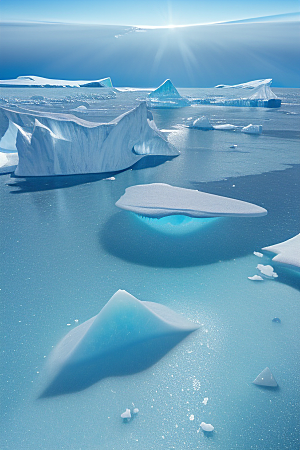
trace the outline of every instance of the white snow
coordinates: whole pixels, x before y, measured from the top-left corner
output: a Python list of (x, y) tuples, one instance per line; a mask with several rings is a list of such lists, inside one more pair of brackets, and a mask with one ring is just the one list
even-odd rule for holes
[(262, 133), (262, 125), (254, 125), (250, 124), (247, 126), (242, 128), (241, 131), (243, 133), (252, 134), (256, 134), (258, 135)]
[(121, 418), (125, 419), (129, 419), (131, 418), (131, 414), (130, 409), (126, 408), (125, 412), (124, 412), (121, 414)]
[(50, 79), (33, 75), (34, 76), (28, 75), (30, 76), (21, 76), (14, 79), (4, 80), (0, 80), (0, 87), (8, 87), (6, 86), (12, 87), (16, 86), (17, 87), (100, 87), (113, 88), (112, 83), (110, 77), (105, 78), (97, 80), (93, 80), (87, 81), (82, 80), (78, 81), (68, 80)]
[(160, 183), (152, 183), (154, 184), (137, 185), (129, 187), (125, 190), (125, 194), (115, 203), (117, 207), (134, 212), (141, 215), (159, 218), (172, 215), (181, 215), (193, 217), (218, 217), (222, 216), (251, 217), (266, 215), (267, 211), (263, 208), (253, 204), (230, 198), (206, 193), (195, 190), (182, 188)]
[(184, 107), (190, 105), (190, 101), (188, 99), (181, 96), (171, 81), (172, 80), (166, 79), (159, 87), (148, 94), (147, 99), (147, 106), (151, 108), (175, 108)]
[(273, 387), (277, 387), (278, 385), (273, 375), (268, 367), (266, 367), (256, 378), (253, 382), (255, 384), (263, 386)]
[(201, 422), (200, 427), (201, 427), (203, 431), (210, 432), (211, 432), (215, 429), (214, 428), (211, 424), (204, 423), (206, 422)]
[[(145, 155), (162, 155), (170, 157), (178, 156), (179, 152), (167, 141), (155, 126), (151, 112), (147, 111), (146, 103), (142, 102), (139, 106), (108, 123), (101, 123), (89, 122), (70, 114), (22, 112), (2, 108), (3, 113), (18, 129), (16, 145), (19, 156), (19, 163), (15, 172), (16, 176), (43, 176), (109, 172), (123, 170), (131, 166)], [(31, 132), (25, 131), (24, 127), (31, 128)]]
[(97, 315), (75, 327), (66, 335), (54, 349), (48, 360), (48, 374), (49, 382), (42, 396), (49, 396), (84, 389), (104, 377), (127, 375), (144, 370), (152, 365), (189, 334), (199, 328), (198, 324), (193, 323), (161, 304), (139, 300), (123, 290), (118, 290)]
[(278, 263), (281, 263), (286, 265), (293, 266), (293, 268), (300, 269), (300, 232), (299, 234), (287, 240), (280, 243), (263, 248), (263, 250), (278, 254), (272, 259), (272, 260)]
[(263, 279), (262, 277), (258, 275), (255, 275), (247, 278), (250, 280), (257, 281), (262, 281)]
[(266, 277), (271, 278), (277, 278), (278, 276), (278, 275), (274, 270), (272, 266), (268, 265), (258, 264), (256, 268)]

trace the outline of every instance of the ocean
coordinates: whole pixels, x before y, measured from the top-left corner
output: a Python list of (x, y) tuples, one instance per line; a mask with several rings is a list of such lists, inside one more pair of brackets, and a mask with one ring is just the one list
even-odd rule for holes
[[(256, 257), (253, 252), (288, 239), (299, 233), (300, 215), (300, 118), (300, 89), (272, 89), (283, 102), (279, 109), (200, 105), (177, 109), (152, 110), (156, 125), (182, 154), (171, 160), (146, 157), (130, 169), (117, 173), (35, 178), (17, 178), (9, 171), (0, 175), (1, 225), (1, 429), (0, 449), (89, 450), (156, 450), (160, 449), (193, 450), (298, 450), (300, 445), (300, 370), (299, 366), (300, 318), (300, 273), (273, 263), (270, 256)], [(72, 328), (97, 314), (118, 289), (125, 289), (140, 300), (161, 303), (199, 325), (199, 330), (191, 334), (154, 365), (142, 372), (131, 375), (107, 378), (80, 392), (43, 399), (38, 398), (43, 381), (45, 363), (52, 349)], [(154, 182), (165, 183), (247, 201), (266, 208), (269, 213), (265, 217), (243, 218), (220, 218), (201, 229), (173, 234), (130, 213), (116, 208), (115, 203), (129, 186)], [(2, 88), (0, 95), (0, 106), (68, 112), (85, 104), (88, 109), (74, 112), (79, 117), (94, 121), (108, 121), (136, 106), (148, 94), (147, 90), (121, 90), (111, 97), (99, 89)], [(226, 131), (205, 131), (186, 128), (187, 119), (207, 116), (213, 124), (263, 124), (262, 136)], [(269, 367), (279, 385), (277, 389), (262, 388), (251, 383), (265, 367)], [(247, 278), (257, 273), (256, 265), (272, 264), (279, 277), (254, 283)], [(134, 406), (140, 410), (133, 420), (125, 423), (119, 415)], [(205, 89), (179, 89), (182, 95), (201, 97)], [(203, 433), (200, 422), (212, 423), (214, 433)], [(281, 323), (271, 322), (274, 317), (281, 318)]]

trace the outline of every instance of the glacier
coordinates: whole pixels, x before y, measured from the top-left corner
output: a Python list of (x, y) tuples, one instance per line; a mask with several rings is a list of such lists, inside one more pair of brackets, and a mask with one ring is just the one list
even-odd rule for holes
[(160, 218), (173, 215), (180, 215), (197, 218), (204, 218), (228, 216), (235, 217), (252, 217), (263, 216), (267, 214), (267, 210), (259, 206), (246, 202), (230, 198), (207, 193), (196, 190), (177, 187), (162, 183), (153, 183), (151, 184), (137, 185), (126, 188), (125, 193), (116, 203), (116, 206), (122, 209), (130, 211), (143, 216), (154, 218)]
[(147, 110), (146, 103), (142, 102), (139, 106), (121, 115), (109, 123), (101, 123), (89, 122), (70, 114), (51, 113), (45, 112), (23, 111), (1, 108), (2, 113), (18, 130), (16, 141), (16, 146), (19, 158), (19, 162), (15, 172), (15, 176), (44, 176), (78, 174), (110, 172), (124, 170), (131, 166), (145, 156), (161, 155), (167, 157), (178, 156), (179, 152), (164, 137), (157, 128), (153, 119), (151, 112)]
[(183, 339), (191, 333), (198, 329), (199, 325), (190, 321), (163, 305), (147, 301), (141, 301), (124, 290), (118, 290), (110, 299), (97, 315), (72, 329), (58, 344), (51, 353), (45, 369), (47, 384), (40, 397), (45, 397), (79, 391), (88, 387), (100, 380), (107, 377), (133, 374), (146, 369), (154, 364)]
[(60, 87), (91, 87), (93, 88), (98, 87), (113, 88), (112, 82), (110, 77), (105, 78), (97, 80), (85, 81), (62, 80), (56, 79), (51, 79), (32, 75), (34, 76), (28, 75), (30, 76), (20, 76), (15, 79), (4, 80), (0, 80), (0, 87), (21, 87), (25, 88), (32, 87), (38, 88), (47, 87), (47, 88), (51, 87), (55, 88)]
[(272, 259), (274, 262), (282, 264), (285, 266), (290, 267), (294, 269), (300, 270), (300, 234), (299, 234), (287, 240), (271, 246), (265, 247), (261, 250), (277, 254)]
[(156, 89), (149, 93), (146, 100), (148, 108), (176, 108), (185, 107), (190, 105), (190, 100), (181, 96), (175, 87), (170, 79), (167, 79)]

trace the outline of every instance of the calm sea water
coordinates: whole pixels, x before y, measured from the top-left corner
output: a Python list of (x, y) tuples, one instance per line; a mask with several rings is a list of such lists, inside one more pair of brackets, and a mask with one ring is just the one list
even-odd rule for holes
[[(299, 137), (300, 89), (273, 89), (284, 100), (281, 109), (215, 107), (202, 105), (174, 110), (153, 111), (156, 124), (182, 153), (170, 162), (146, 159), (129, 170), (114, 175), (115, 181), (104, 179), (113, 174), (25, 179), (2, 173), (0, 177), (1, 220), (1, 396), (2, 420), (1, 449), (140, 450), (174, 449), (257, 450), (298, 450), (300, 445), (299, 410), (300, 275), (296, 271), (286, 270), (274, 265), (279, 279), (254, 283), (246, 277), (256, 274), (257, 263), (270, 264), (269, 257), (257, 258), (252, 252), (299, 234), (300, 212), (299, 192), (300, 166)], [(201, 324), (200, 329), (183, 341), (149, 370), (130, 376), (105, 379), (82, 392), (43, 400), (37, 398), (42, 382), (44, 365), (51, 350), (71, 328), (95, 315), (118, 289), (124, 289), (140, 299), (162, 303), (188, 318)], [(268, 215), (260, 218), (220, 219), (196, 232), (184, 235), (167, 235), (113, 206), (129, 185), (162, 182), (253, 202), (268, 209)], [(128, 91), (117, 93), (115, 98), (100, 99), (98, 90), (37, 89), (2, 89), (1, 103), (32, 109), (70, 110), (85, 103), (92, 112), (75, 114), (90, 120), (110, 120), (136, 105), (146, 95), (147, 91)], [(189, 130), (183, 126), (187, 118), (205, 115), (214, 123), (263, 124), (263, 136), (254, 136), (229, 132)], [(267, 365), (280, 386), (277, 390), (262, 389), (251, 383)], [(133, 404), (140, 409), (135, 419), (125, 425), (119, 415)], [(201, 421), (214, 425), (215, 431), (210, 437), (200, 430)], [(202, 90), (182, 89), (182, 94), (200, 98)], [(29, 98), (37, 95), (45, 97), (45, 103)], [(271, 322), (274, 317), (282, 319), (280, 324)]]

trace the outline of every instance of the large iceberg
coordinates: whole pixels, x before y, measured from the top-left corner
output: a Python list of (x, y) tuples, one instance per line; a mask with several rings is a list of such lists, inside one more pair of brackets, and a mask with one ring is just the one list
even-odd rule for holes
[(273, 79), (265, 79), (263, 80), (257, 80), (236, 85), (221, 85), (215, 86), (215, 95), (209, 97), (198, 99), (193, 99), (191, 104), (207, 104), (221, 106), (234, 106), (257, 107), (277, 108), (281, 106), (281, 99), (278, 98), (270, 88)]
[(294, 269), (300, 270), (300, 234), (299, 234), (287, 240), (280, 243), (263, 248), (262, 250), (278, 254), (272, 259), (275, 262), (283, 264), (283, 265), (292, 267)]
[(0, 87), (36, 87), (55, 87), (101, 87), (112, 88), (113, 86), (110, 77), (105, 78), (97, 80), (87, 81), (60, 80), (58, 79), (50, 79), (37, 76), (33, 76), (20, 76), (15, 79), (5, 80), (0, 80)]
[(16, 176), (44, 176), (95, 173), (118, 171), (126, 169), (145, 156), (150, 155), (162, 155), (168, 157), (178, 156), (179, 152), (169, 143), (165, 139), (156, 127), (151, 112), (147, 110), (146, 103), (142, 102), (137, 108), (125, 113), (108, 123), (101, 123), (89, 122), (69, 114), (34, 112), (23, 112), (16, 110), (2, 108), (3, 113), (18, 129), (16, 144), (19, 156), (19, 163), (15, 172)]
[(196, 324), (191, 322), (165, 306), (151, 302), (139, 300), (125, 291), (119, 290), (111, 298), (98, 314), (70, 331), (53, 350), (49, 358), (46, 369), (48, 383), (41, 396), (43, 397), (57, 395), (82, 390), (106, 377), (128, 375), (147, 369), (159, 360), (172, 348), (189, 334), (200, 327)]
[(154, 184), (137, 185), (129, 187), (125, 190), (125, 194), (115, 203), (117, 207), (148, 217), (159, 218), (174, 215), (182, 215), (197, 218), (203, 218), (229, 216), (240, 217), (250, 217), (263, 216), (267, 214), (267, 210), (259, 206), (246, 202), (230, 198), (207, 193), (191, 189), (182, 188), (160, 183), (152, 183)]
[(177, 108), (191, 105), (189, 99), (182, 97), (177, 90), (170, 79), (167, 79), (155, 90), (148, 94), (147, 99), (147, 106), (151, 108)]

